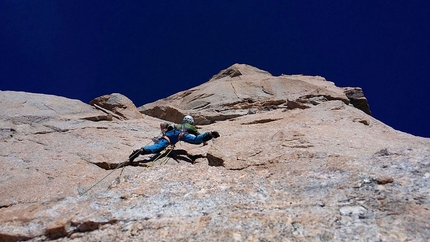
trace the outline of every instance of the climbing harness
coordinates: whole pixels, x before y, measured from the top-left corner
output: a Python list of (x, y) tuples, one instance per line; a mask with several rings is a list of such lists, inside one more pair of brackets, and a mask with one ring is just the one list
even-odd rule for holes
[[(166, 165), (169, 158), (170, 153), (174, 150), (175, 146), (176, 145), (172, 144), (170, 138), (165, 135), (162, 138), (166, 139), (168, 141), (169, 145), (170, 146), (166, 147), (167, 150), (163, 153), (159, 155), (156, 159), (154, 159), (153, 163), (157, 161), (162, 155), (164, 155), (164, 159), (160, 162), (160, 165)], [(185, 126), (185, 123), (182, 123), (179, 135), (178, 134), (178, 139), (179, 143), (181, 141), (181, 137), (187, 133), (188, 133)], [(176, 129), (176, 126), (173, 128)]]

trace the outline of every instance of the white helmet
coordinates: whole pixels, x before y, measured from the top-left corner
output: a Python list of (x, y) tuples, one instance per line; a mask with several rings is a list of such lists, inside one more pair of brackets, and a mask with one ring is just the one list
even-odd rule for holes
[(188, 123), (192, 125), (194, 124), (194, 120), (192, 116), (188, 115), (186, 115), (183, 119), (183, 123)]

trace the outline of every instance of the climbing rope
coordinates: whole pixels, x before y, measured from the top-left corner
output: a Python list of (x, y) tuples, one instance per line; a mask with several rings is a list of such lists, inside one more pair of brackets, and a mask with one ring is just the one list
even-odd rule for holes
[[(122, 167), (122, 169), (118, 177), (122, 177), (121, 176), (126, 166), (123, 166), (130, 160), (128, 160), (121, 163), (114, 169), (106, 175), (91, 186), (87, 189), (83, 191), (78, 190), (79, 195), (82, 196), (85, 194), (101, 182), (118, 169)], [(162, 153), (161, 153), (151, 162), (154, 163), (164, 155), (165, 159), (160, 162), (160, 165), (167, 164), (168, 159), (171, 152), (175, 147), (173, 146), (175, 145), (169, 145), (166, 149), (166, 151)], [(153, 140), (149, 142), (144, 146), (146, 146), (150, 144)]]
[(160, 165), (164, 165), (168, 163), (167, 162), (169, 158), (169, 156), (171, 152), (175, 147), (173, 146), (171, 146), (169, 150), (165, 152), (168, 154), (166, 154), (164, 159), (161, 163), (160, 161)]
[[(164, 157), (164, 158), (160, 163), (160, 165), (166, 164), (168, 159), (171, 152), (175, 147), (176, 146), (170, 145), (165, 149), (165, 152), (160, 153), (152, 162), (152, 164), (153, 164), (161, 158)], [(148, 167), (153, 166), (151, 165), (149, 165)]]
[[(90, 187), (84, 191), (82, 192), (78, 190), (79, 195), (82, 196), (88, 192), (90, 190), (97, 185), (106, 178), (118, 169), (123, 166), (124, 166), (125, 169), (124, 163), (125, 165), (129, 160), (123, 162), (110, 172), (101, 179), (95, 183)], [(122, 175), (122, 170), (121, 173)]]

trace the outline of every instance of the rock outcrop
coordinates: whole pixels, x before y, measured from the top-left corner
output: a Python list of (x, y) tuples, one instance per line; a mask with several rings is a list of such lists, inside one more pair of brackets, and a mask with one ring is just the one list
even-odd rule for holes
[(118, 93), (113, 93), (108, 95), (104, 95), (96, 98), (91, 101), (90, 104), (107, 113), (121, 120), (126, 119), (140, 119), (144, 117), (142, 115), (134, 104), (130, 99), (123, 95)]
[(332, 83), (319, 76), (285, 75), (275, 77), (267, 72), (245, 64), (234, 64), (211, 78), (208, 82), (193, 88), (178, 93), (138, 108), (144, 114), (174, 122), (180, 122), (183, 116), (189, 114), (194, 116), (197, 123), (202, 124), (208, 124), (257, 112), (279, 109), (307, 108), (329, 100), (339, 100), (347, 104), (351, 104), (368, 114), (371, 114), (367, 101), (360, 88), (339, 88)]
[(344, 91), (353, 106), (361, 110), (369, 115), (372, 115), (367, 99), (364, 95), (364, 94), (361, 88), (357, 87), (353, 88), (346, 87), (348, 88), (344, 88)]
[(1, 91), (0, 94), (1, 105), (0, 110), (0, 123), (2, 132), (0, 137), (6, 138), (14, 133), (27, 134), (41, 134), (62, 131), (66, 131), (69, 129), (68, 124), (83, 122), (82, 120), (107, 120), (106, 114), (78, 100), (69, 99), (52, 95), (37, 94), (21, 92)]
[[(178, 119), (186, 112), (191, 112), (207, 125), (198, 125), (202, 131), (217, 130), (222, 135), (205, 146), (178, 143), (168, 157), (155, 155), (140, 156), (134, 165), (124, 162), (132, 150), (150, 143), (153, 137), (159, 135), (158, 125), (162, 120), (146, 115), (144, 119), (114, 120), (95, 118), (109, 115), (92, 106), (76, 100), (46, 95), (17, 92), (0, 92), (0, 241), (44, 241), (48, 240), (69, 241), (428, 241), (430, 237), (430, 140), (397, 131), (352, 105), (353, 99), (363, 100), (361, 96), (318, 77), (292, 76), (273, 77), (268, 73), (249, 66), (234, 65), (200, 86), (170, 97), (169, 105), (159, 107), (157, 116), (170, 112)], [(216, 83), (219, 88), (215, 90), (211, 83)]]

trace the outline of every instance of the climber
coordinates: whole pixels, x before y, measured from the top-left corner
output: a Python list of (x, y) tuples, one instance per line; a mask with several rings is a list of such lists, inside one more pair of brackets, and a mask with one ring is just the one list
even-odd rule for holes
[(179, 141), (183, 141), (192, 144), (201, 144), (207, 142), (213, 138), (217, 138), (221, 135), (216, 131), (206, 132), (202, 134), (199, 133), (194, 125), (194, 119), (188, 115), (183, 118), (182, 124), (170, 124), (165, 122), (160, 124), (160, 128), (163, 134), (163, 136), (157, 140), (153, 145), (143, 147), (139, 149), (133, 151), (129, 157), (129, 161), (132, 162), (140, 155), (155, 153), (157, 153), (161, 151), (170, 145), (175, 145)]
[(160, 129), (162, 130), (163, 134), (166, 132), (169, 127), (180, 130), (185, 131), (188, 133), (196, 136), (200, 134), (197, 129), (194, 125), (194, 120), (192, 116), (188, 115), (186, 115), (183, 119), (182, 124), (176, 124), (172, 125), (166, 122), (160, 124)]

